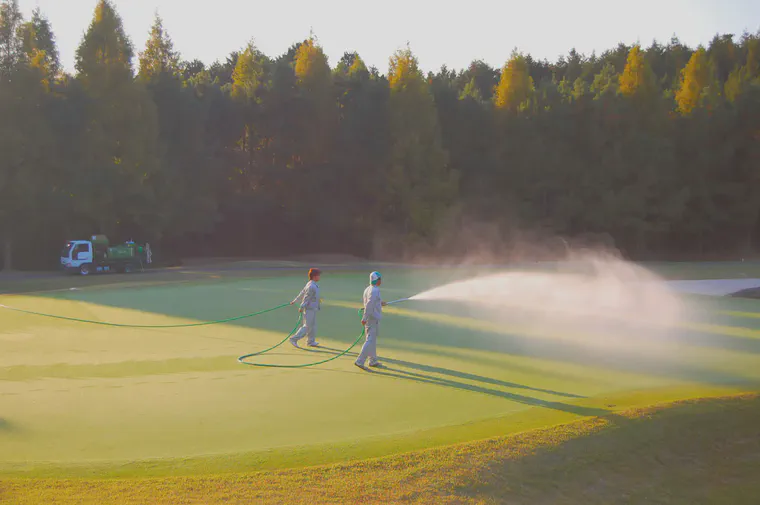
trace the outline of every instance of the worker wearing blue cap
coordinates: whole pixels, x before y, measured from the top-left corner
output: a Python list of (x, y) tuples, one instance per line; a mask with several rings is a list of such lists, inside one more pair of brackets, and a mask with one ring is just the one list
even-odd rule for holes
[(379, 332), (379, 324), (382, 317), (382, 307), (386, 305), (381, 296), (380, 290), (380, 286), (382, 282), (382, 277), (380, 273), (376, 271), (370, 274), (370, 285), (365, 290), (363, 296), (363, 304), (364, 308), (362, 322), (365, 328), (366, 336), (366, 340), (356, 361), (355, 365), (363, 369), (368, 358), (370, 367), (379, 367), (381, 365), (377, 358), (376, 345)]

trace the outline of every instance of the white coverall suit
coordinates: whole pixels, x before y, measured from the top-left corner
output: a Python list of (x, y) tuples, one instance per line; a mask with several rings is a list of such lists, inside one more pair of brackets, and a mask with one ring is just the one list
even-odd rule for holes
[(303, 312), (303, 325), (291, 339), (295, 344), (305, 336), (307, 337), (307, 345), (317, 344), (315, 339), (317, 327), (316, 316), (321, 307), (319, 286), (315, 281), (310, 280), (296, 298), (291, 302), (294, 304), (301, 300), (299, 307)]
[(363, 320), (366, 321), (366, 339), (356, 363), (363, 366), (368, 357), (371, 365), (378, 363), (377, 353), (376, 349), (379, 332), (379, 324), (382, 317), (382, 300), (379, 286), (371, 286), (365, 289), (363, 296), (364, 314)]

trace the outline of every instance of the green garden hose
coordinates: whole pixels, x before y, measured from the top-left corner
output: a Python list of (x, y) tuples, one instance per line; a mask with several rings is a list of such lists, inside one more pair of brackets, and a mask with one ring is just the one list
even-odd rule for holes
[(301, 314), (294, 329), (281, 341), (277, 344), (267, 349), (258, 352), (244, 355), (237, 358), (239, 363), (251, 366), (271, 368), (304, 368), (323, 364), (337, 359), (345, 355), (353, 349), (365, 335), (365, 330), (364, 328), (356, 340), (345, 350), (329, 358), (319, 361), (295, 365), (253, 363), (245, 361), (248, 358), (264, 354), (278, 347), (294, 335), (301, 323), (303, 315)]
[[(112, 327), (153, 329), (166, 328), (181, 328), (194, 327), (225, 323), (253, 317), (277, 310), (289, 306), (289, 302), (274, 307), (256, 312), (230, 318), (193, 323), (165, 325), (140, 325), (106, 322), (44, 313), (12, 307), (0, 303), (0, 308), (21, 313), (61, 320)], [(326, 363), (343, 356), (356, 346), (365, 334), (364, 328), (359, 336), (351, 346), (338, 354), (327, 359), (305, 364), (293, 365), (269, 364), (253, 363), (244, 361), (248, 358), (265, 354), (277, 348), (293, 336), (303, 321), (303, 314), (299, 314), (297, 322), (292, 331), (280, 342), (264, 350), (238, 357), (240, 363), (251, 366), (275, 368), (304, 368)]]
[(140, 325), (116, 323), (98, 321), (43, 313), (22, 309), (12, 307), (0, 304), (0, 308), (22, 313), (62, 320), (91, 324), (113, 327), (134, 328), (151, 328), (155, 329), (162, 328), (179, 328), (205, 326), (209, 325), (220, 324), (249, 318), (277, 310), (289, 306), (289, 302), (275, 307), (252, 313), (224, 319), (193, 323), (162, 325)]

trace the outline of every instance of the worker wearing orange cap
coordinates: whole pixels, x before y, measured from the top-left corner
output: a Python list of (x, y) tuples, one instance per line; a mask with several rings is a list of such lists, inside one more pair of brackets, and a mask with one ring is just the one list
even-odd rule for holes
[(311, 347), (318, 347), (319, 343), (315, 339), (317, 327), (316, 314), (321, 308), (320, 292), (318, 283), (321, 276), (321, 271), (316, 268), (311, 268), (308, 273), (309, 281), (298, 295), (291, 303), (291, 306), (299, 302), (299, 312), (303, 313), (303, 323), (300, 329), (289, 339), (292, 346), (299, 347), (298, 343), (305, 335), (307, 338), (307, 345)]

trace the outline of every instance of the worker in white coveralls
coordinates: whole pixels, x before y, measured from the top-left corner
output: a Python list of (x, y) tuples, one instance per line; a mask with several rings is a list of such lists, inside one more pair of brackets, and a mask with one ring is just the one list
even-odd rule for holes
[(311, 347), (318, 347), (319, 343), (315, 340), (317, 327), (316, 317), (318, 312), (321, 308), (320, 290), (318, 285), (321, 275), (321, 271), (316, 268), (311, 268), (308, 273), (309, 281), (298, 295), (291, 303), (291, 306), (299, 302), (299, 310), (303, 315), (303, 323), (300, 329), (289, 339), (292, 346), (299, 347), (298, 343), (305, 335), (307, 338), (307, 345)]
[(379, 324), (382, 318), (382, 307), (387, 305), (382, 299), (380, 291), (380, 286), (382, 283), (382, 278), (380, 273), (376, 271), (370, 274), (370, 285), (365, 290), (363, 296), (363, 304), (364, 308), (362, 322), (365, 328), (366, 336), (366, 340), (356, 361), (355, 365), (363, 369), (368, 358), (370, 367), (378, 367), (382, 365), (378, 360), (376, 348), (379, 331)]

